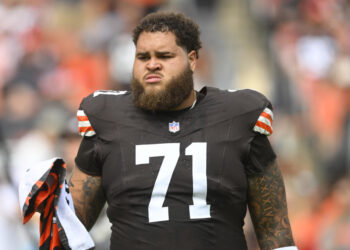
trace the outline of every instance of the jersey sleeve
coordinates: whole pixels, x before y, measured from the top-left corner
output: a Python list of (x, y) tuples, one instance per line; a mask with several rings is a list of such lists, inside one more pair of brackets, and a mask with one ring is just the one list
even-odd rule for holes
[(228, 91), (229, 100), (229, 104), (231, 112), (235, 115), (240, 114), (245, 116), (241, 116), (242, 123), (248, 123), (249, 128), (250, 132), (254, 132), (253, 134), (258, 133), (256, 134), (270, 135), (273, 133), (273, 129), (272, 125), (274, 117), (273, 113), (273, 109), (272, 105), (270, 101), (266, 96), (259, 92), (254, 90), (248, 89), (236, 91)]
[(267, 167), (268, 166), (276, 159), (276, 155), (266, 135), (258, 134), (253, 138), (253, 139), (250, 146), (250, 149), (246, 165), (246, 171), (247, 175), (249, 175), (262, 174)]
[(257, 174), (263, 173), (266, 168), (276, 159), (276, 155), (273, 149), (267, 136), (270, 136), (273, 132), (273, 121), (274, 117), (273, 112), (273, 108), (271, 102), (263, 95), (259, 93), (256, 93), (255, 99), (259, 101), (258, 106), (261, 111), (257, 113), (258, 117), (255, 118), (254, 123), (255, 124), (253, 128), (254, 134), (253, 138), (250, 144), (250, 149), (248, 157), (248, 161), (246, 165), (246, 171), (248, 175)]
[(85, 114), (84, 110), (80, 107), (77, 113), (78, 126), (79, 134), (84, 137), (85, 136), (90, 137), (96, 134), (95, 130), (92, 127), (87, 115)]
[(98, 138), (95, 131), (90, 122), (88, 117), (84, 111), (81, 104), (78, 111), (77, 110), (78, 128), (79, 134), (83, 137), (77, 155), (75, 159), (76, 166), (82, 171), (87, 174), (97, 176), (101, 176), (101, 168), (98, 159)]
[(267, 136), (271, 135), (273, 132), (272, 124), (273, 122), (273, 116), (272, 107), (270, 103), (269, 107), (265, 107), (258, 118), (253, 129), (253, 131)]
[(101, 176), (102, 172), (101, 167), (101, 163), (99, 162), (98, 145), (98, 140), (97, 136), (93, 136), (91, 137), (84, 137), (81, 142), (77, 155), (75, 159), (76, 166), (83, 172), (89, 175), (97, 176)]

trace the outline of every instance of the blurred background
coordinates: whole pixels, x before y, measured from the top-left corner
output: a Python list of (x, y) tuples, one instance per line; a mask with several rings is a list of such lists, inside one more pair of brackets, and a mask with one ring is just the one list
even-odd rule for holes
[[(159, 10), (181, 11), (194, 19), (201, 27), (203, 47), (199, 55), (198, 69), (195, 75), (196, 90), (205, 85), (228, 89), (253, 88), (265, 94), (273, 102), (275, 115), (274, 132), (270, 139), (278, 155), (285, 180), (290, 218), (296, 243), (300, 250), (331, 249), (350, 249), (350, 0), (344, 0), (7, 0), (0, 0), (0, 196), (2, 200), (0, 208), (0, 249), (10, 249), (29, 250), (38, 248), (39, 227), (37, 217), (23, 227), (17, 195), (17, 186), (26, 166), (56, 156), (64, 157), (70, 172), (80, 141), (77, 131), (76, 111), (82, 98), (97, 89), (129, 89), (134, 50), (130, 32), (142, 17), (148, 13)], [(91, 232), (99, 249), (109, 249), (109, 223), (103, 212), (98, 223)], [(245, 227), (249, 249), (258, 249), (249, 216)]]

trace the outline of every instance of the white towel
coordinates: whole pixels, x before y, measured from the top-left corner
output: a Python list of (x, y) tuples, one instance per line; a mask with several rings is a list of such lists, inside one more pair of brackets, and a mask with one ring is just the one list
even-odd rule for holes
[[(79, 250), (94, 249), (94, 243), (90, 235), (84, 226), (80, 221), (75, 214), (72, 197), (71, 197), (68, 186), (65, 180), (65, 174), (66, 174), (64, 161), (60, 158), (53, 158), (39, 163), (27, 169), (23, 179), (20, 181), (19, 190), (19, 199), (22, 210), (23, 219), (25, 224), (30, 219), (35, 211), (34, 205), (37, 194), (44, 183), (47, 182), (51, 184), (53, 179), (59, 190), (52, 194), (54, 200), (49, 208), (53, 210), (52, 222), (51, 220), (50, 225), (56, 224), (59, 229), (58, 234), (59, 240), (65, 249)], [(45, 242), (40, 241), (40, 249), (48, 249), (48, 246), (53, 242)], [(51, 178), (53, 172), (59, 175), (57, 179)], [(41, 223), (46, 223), (45, 219), (42, 212), (41, 219)], [(53, 226), (51, 229), (51, 236), (49, 240), (54, 241), (52, 234)], [(44, 203), (49, 206), (48, 202)], [(58, 198), (54, 196), (57, 194)], [(57, 203), (57, 209), (55, 206)], [(60, 230), (61, 227), (64, 230)]]

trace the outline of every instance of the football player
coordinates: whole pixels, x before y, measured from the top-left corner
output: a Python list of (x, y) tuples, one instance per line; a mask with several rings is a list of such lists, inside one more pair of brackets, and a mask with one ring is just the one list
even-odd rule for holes
[(132, 80), (132, 91), (96, 91), (82, 101), (78, 111), (79, 131), (83, 137), (76, 159), (76, 165), (69, 183), (77, 215), (88, 230), (93, 226), (104, 204), (108, 204), (107, 215), (112, 224), (111, 249), (177, 249), (201, 250), (210, 249), (248, 249), (242, 227), (248, 206), (261, 249), (295, 249), (287, 211), (284, 183), (275, 155), (267, 138), (272, 132), (273, 113), (271, 103), (261, 94), (252, 90), (229, 91), (206, 87), (197, 92), (193, 87), (193, 75), (201, 46), (198, 27), (193, 21), (182, 14), (169, 12), (160, 12), (147, 15), (132, 32), (136, 50)]

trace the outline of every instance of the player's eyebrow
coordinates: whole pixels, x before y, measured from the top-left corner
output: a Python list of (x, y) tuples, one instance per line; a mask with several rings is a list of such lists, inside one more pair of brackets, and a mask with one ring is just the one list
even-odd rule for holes
[(136, 57), (149, 56), (150, 53), (148, 52), (137, 52), (136, 55)]
[(157, 51), (155, 52), (156, 56), (171, 56), (175, 54), (169, 51)]
[[(172, 57), (176, 54), (175, 53), (168, 51), (155, 51), (155, 56), (158, 57), (164, 57), (164, 56), (168, 57)], [(138, 58), (149, 57), (150, 57), (150, 52), (137, 52), (135, 56)]]

